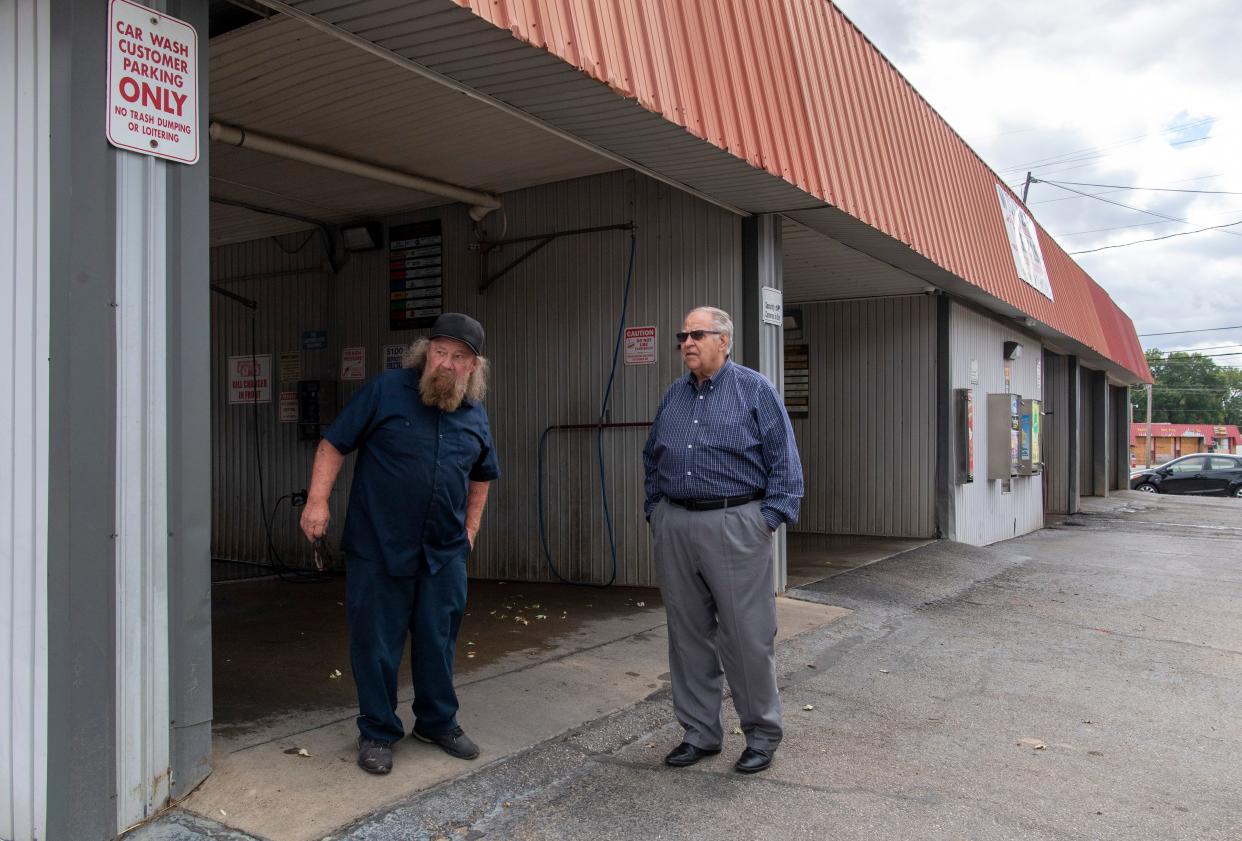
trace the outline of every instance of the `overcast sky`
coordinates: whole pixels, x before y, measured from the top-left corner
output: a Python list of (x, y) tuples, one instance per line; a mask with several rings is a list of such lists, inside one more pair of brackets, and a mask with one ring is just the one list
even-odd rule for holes
[[(1190, 223), (1172, 222), (1040, 183), (1032, 185), (1027, 205), (1036, 219), (1069, 253), (1242, 221), (1242, 4), (1235, 0), (1184, 0), (1178, 4), (1148, 0), (1045, 0), (1041, 3), (999, 3), (994, 0), (839, 0), (837, 4), (1019, 196), (1027, 170), (1048, 181), (1231, 192), (1238, 195), (1109, 190), (1075, 185), (1071, 188)], [(1236, 227), (1074, 256), (1134, 320), (1139, 334), (1242, 324), (1242, 223)], [(1208, 354), (1242, 349), (1242, 329), (1141, 339), (1146, 347), (1209, 348)], [(1218, 363), (1242, 366), (1241, 355), (1217, 358)]]

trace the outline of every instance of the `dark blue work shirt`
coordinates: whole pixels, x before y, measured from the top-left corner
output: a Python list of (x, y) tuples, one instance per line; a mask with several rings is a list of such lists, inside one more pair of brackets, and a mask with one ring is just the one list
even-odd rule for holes
[(789, 417), (772, 383), (760, 373), (728, 360), (714, 376), (698, 383), (692, 372), (678, 379), (668, 389), (660, 402), (644, 451), (646, 509), (647, 516), (662, 497), (699, 500), (762, 494), (762, 510), (766, 523), (775, 530), (782, 522), (797, 523), (804, 486), (801, 462)]
[(414, 576), (424, 557), (432, 573), (467, 556), (470, 548), (465, 523), (468, 482), (488, 482), (500, 476), (484, 406), (466, 401), (451, 414), (423, 404), (419, 384), (421, 370), (405, 369), (388, 371), (367, 383), (351, 400), (323, 435), (342, 455), (358, 450), (341, 548), (350, 555), (384, 562), (390, 576)]

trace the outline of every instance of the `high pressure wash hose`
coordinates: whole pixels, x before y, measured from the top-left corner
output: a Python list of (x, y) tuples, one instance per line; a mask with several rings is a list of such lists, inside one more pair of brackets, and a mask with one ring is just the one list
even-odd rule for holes
[(604, 584), (574, 581), (563, 576), (558, 570), (552, 558), (547, 540), (544, 504), (544, 476), (546, 444), (549, 433), (558, 428), (555, 424), (544, 429), (539, 440), (537, 459), (537, 501), (540, 536), (545, 559), (553, 575), (563, 583), (579, 586), (608, 587), (616, 581), (618, 567), (616, 543), (609, 506), (603, 446), (603, 436), (615, 378), (616, 370), (622, 344), (634, 269), (636, 242), (635, 232), (631, 230), (628, 266), (623, 294), (622, 306), (616, 334), (609, 378), (604, 392), (598, 421), (596, 425), (597, 451), (603, 512), (611, 554), (611, 575)]

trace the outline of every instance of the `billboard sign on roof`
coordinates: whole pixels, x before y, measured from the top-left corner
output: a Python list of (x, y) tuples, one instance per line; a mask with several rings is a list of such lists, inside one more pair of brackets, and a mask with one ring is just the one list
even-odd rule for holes
[(1035, 225), (1030, 215), (1001, 185), (997, 184), (996, 189), (1015, 267), (1019, 278), (1052, 300), (1053, 295)]

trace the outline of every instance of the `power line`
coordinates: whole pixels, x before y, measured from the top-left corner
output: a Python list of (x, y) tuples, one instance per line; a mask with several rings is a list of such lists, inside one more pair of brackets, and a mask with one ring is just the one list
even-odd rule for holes
[(1139, 337), (1167, 336), (1168, 335), (1182, 335), (1192, 333), (1220, 331), (1238, 329), (1242, 329), (1242, 325), (1232, 326), (1194, 329), (1188, 330), (1156, 333), (1138, 334)]
[[(1216, 122), (1216, 118), (1203, 118), (1184, 124), (1170, 127), (1157, 132), (1150, 132), (1107, 144), (1083, 148), (1020, 164), (1002, 168), (999, 172), (1005, 172), (1073, 162), (1081, 156), (1129, 145), (1152, 136), (1156, 136), (1198, 127), (1207, 124), (1212, 124)], [(1195, 141), (1178, 141), (1182, 144)]]
[[(1076, 195), (1053, 198), (1028, 202), (1031, 206), (1039, 204), (1054, 203), (1076, 200), (1081, 197)], [(1173, 183), (1186, 183), (1219, 178), (1221, 175), (1219, 173), (1174, 181)], [(1103, 195), (1126, 191), (1122, 189), (1107, 189), (1094, 195)]]
[(1156, 188), (1102, 184), (1081, 182), (1062, 182), (1040, 179), (1044, 183), (1053, 184), (1057, 186), (1067, 185), (1104, 188), (1119, 191), (1147, 191), (1202, 194), (1219, 195), (1242, 195), (1242, 192), (1225, 191), (1194, 190), (1170, 188)]
[(1208, 227), (1190, 231), (1179, 232), (1158, 237), (1105, 246), (1072, 252), (1067, 252), (1071, 255), (1094, 253), (1100, 251), (1125, 247), (1150, 242), (1163, 240), (1231, 227), (1242, 225), (1242, 219), (1234, 222), (1221, 225)]
[[(1192, 225), (1188, 220), (1170, 216), (1142, 208), (1136, 207), (1101, 197), (1097, 194), (1090, 194), (1052, 182), (1040, 182), (1049, 184), (1063, 190), (1082, 196), (1092, 198), (1105, 203), (1164, 219)], [(1225, 232), (1231, 235), (1242, 236), (1233, 232)], [(1231, 223), (1231, 225), (1217, 226), (1215, 227), (1228, 227), (1235, 223)]]
[(1198, 353), (1202, 351), (1219, 350), (1236, 347), (1242, 348), (1242, 343), (1232, 343), (1227, 345), (1212, 346), (1200, 348), (1175, 348), (1167, 349), (1151, 348), (1154, 350), (1159, 350), (1163, 353), (1167, 354), (1176, 353)]

